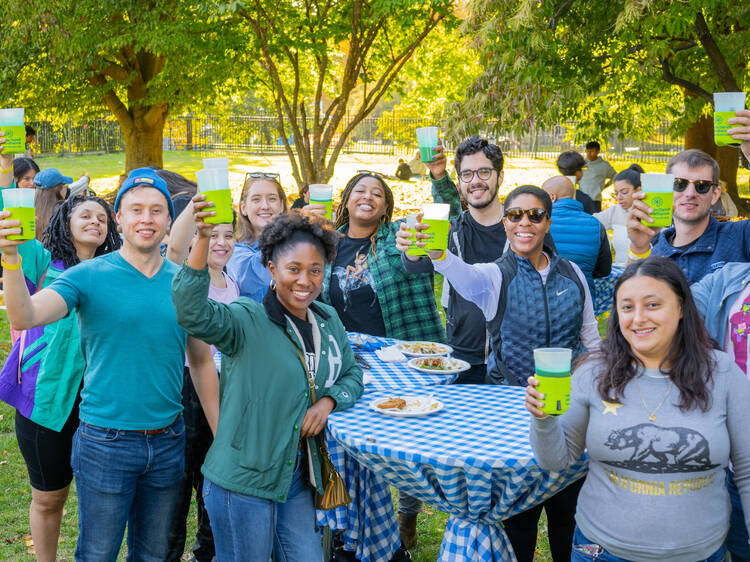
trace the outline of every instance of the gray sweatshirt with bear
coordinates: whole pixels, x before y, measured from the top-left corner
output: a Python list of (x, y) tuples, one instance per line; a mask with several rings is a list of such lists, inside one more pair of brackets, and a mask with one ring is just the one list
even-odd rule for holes
[(572, 463), (587, 449), (589, 457), (589, 470), (578, 499), (576, 521), (585, 537), (617, 556), (628, 560), (693, 561), (705, 559), (721, 547), (729, 526), (730, 503), (725, 484), (725, 471), (731, 459), (746, 518), (746, 525), (750, 522), (750, 383), (728, 354), (715, 350), (715, 367), (710, 385), (711, 404), (706, 412), (696, 409), (682, 412), (678, 407), (679, 391), (668, 378), (657, 370), (642, 369), (637, 377), (628, 383), (621, 403), (602, 399), (598, 393), (596, 377), (604, 368), (601, 360), (589, 359), (577, 369), (572, 377), (570, 409), (561, 416), (531, 420), (531, 443), (540, 466), (547, 470), (560, 470)]

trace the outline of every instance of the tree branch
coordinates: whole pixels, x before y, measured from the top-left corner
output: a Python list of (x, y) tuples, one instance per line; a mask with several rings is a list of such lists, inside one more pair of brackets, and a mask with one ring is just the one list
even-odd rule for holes
[[(102, 94), (102, 99), (112, 113), (117, 119), (125, 134), (128, 135), (133, 128), (133, 118), (127, 107), (123, 103), (112, 88), (108, 87)], [(95, 73), (88, 79), (91, 84), (95, 86), (109, 86), (107, 79), (101, 74)]]
[(695, 95), (704, 98), (710, 102), (714, 101), (712, 95), (707, 91), (696, 84), (683, 79), (679, 78), (674, 75), (666, 57), (660, 59), (663, 79), (668, 83), (680, 86), (681, 87)]
[(575, 0), (564, 0), (557, 8), (555, 12), (548, 22), (548, 28), (555, 33), (558, 22), (570, 9), (575, 2)]
[(700, 42), (712, 63), (713, 68), (718, 78), (722, 88), (726, 91), (740, 91), (740, 89), (734, 75), (714, 39), (709, 29), (706, 21), (701, 10), (697, 12), (694, 25), (697, 36)]

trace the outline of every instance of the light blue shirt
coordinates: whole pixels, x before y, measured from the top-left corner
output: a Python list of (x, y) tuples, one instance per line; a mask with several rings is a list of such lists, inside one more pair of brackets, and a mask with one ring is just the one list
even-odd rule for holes
[(227, 272), (236, 282), (240, 291), (240, 296), (249, 297), (260, 303), (268, 290), (271, 280), (270, 272), (262, 263), (262, 256), (256, 240), (253, 244), (237, 243), (232, 256), (226, 266)]
[(87, 363), (81, 395), (80, 418), (83, 422), (97, 426), (116, 429), (155, 429), (169, 426), (182, 410), (181, 397), (186, 340), (186, 334), (177, 321), (171, 297), (171, 282), (179, 266), (165, 260), (155, 276), (148, 278), (126, 261), (119, 251), (91, 259), (67, 270), (48, 287), (63, 297), (70, 311), (77, 310), (79, 323), (82, 352)]

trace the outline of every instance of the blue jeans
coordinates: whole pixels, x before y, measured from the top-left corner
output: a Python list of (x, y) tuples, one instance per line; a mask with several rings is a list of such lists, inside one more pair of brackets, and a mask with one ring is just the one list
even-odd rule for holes
[(728, 469), (727, 473), (726, 484), (730, 499), (731, 504), (730, 525), (729, 532), (725, 542), (725, 546), (731, 555), (732, 562), (746, 562), (750, 561), (750, 547), (748, 544), (748, 533), (744, 518), (744, 513), (738, 489), (734, 480), (734, 475), (732, 471)]
[(209, 515), (213, 532), (217, 562), (244, 561), (269, 561), (273, 552), (275, 562), (323, 562), (321, 538), (315, 527), (315, 511), (312, 492), (307, 483), (307, 472), (302, 466), (306, 460), (300, 450), (290, 490), (284, 504), (250, 495), (229, 491), (205, 478), (203, 490), (204, 503)]
[[(588, 562), (592, 561), (603, 562), (631, 562), (616, 556), (606, 551), (602, 546), (592, 542), (585, 537), (576, 525), (573, 540), (573, 547), (571, 557), (571, 562)], [(707, 558), (697, 562), (723, 562), (727, 549), (723, 546)]]
[(79, 515), (79, 533), (75, 555), (76, 561), (86, 562), (116, 561), (127, 523), (128, 562), (150, 562), (163, 561), (167, 553), (169, 532), (184, 470), (185, 431), (182, 416), (177, 420), (160, 434), (148, 435), (133, 431), (100, 428), (81, 422), (74, 437), (71, 463), (76, 481)]

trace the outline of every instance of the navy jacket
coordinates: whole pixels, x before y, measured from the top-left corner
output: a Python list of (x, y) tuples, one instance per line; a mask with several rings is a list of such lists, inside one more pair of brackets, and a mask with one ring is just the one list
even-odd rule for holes
[(708, 226), (702, 235), (687, 249), (681, 250), (671, 245), (675, 235), (674, 226), (662, 230), (652, 242), (652, 254), (665, 256), (674, 260), (686, 276), (689, 282), (694, 283), (698, 281), (708, 274), (721, 268), (729, 262), (750, 262), (750, 220), (731, 222), (720, 222), (710, 216)]

